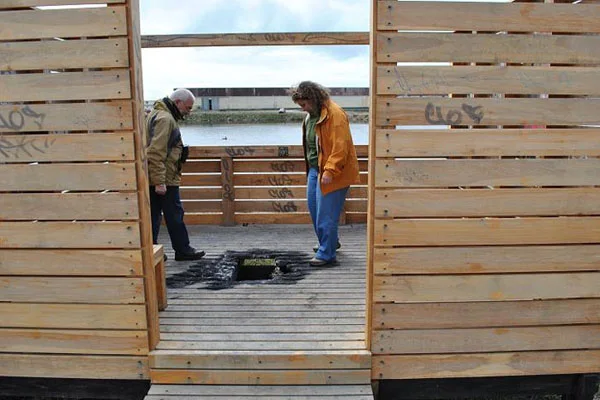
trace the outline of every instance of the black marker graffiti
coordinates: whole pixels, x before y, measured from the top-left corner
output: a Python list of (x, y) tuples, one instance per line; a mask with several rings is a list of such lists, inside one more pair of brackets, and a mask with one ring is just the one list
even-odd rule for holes
[(285, 203), (279, 202), (271, 202), (274, 211), (279, 212), (297, 212), (298, 208), (294, 202), (289, 202)]
[(46, 115), (33, 111), (29, 106), (25, 106), (18, 110), (13, 110), (4, 114), (0, 113), (0, 129), (5, 129), (13, 131), (20, 131), (25, 125), (26, 117), (32, 118), (34, 123), (41, 129), (42, 128), (44, 119)]
[(256, 151), (252, 148), (247, 146), (245, 147), (236, 148), (234, 147), (225, 147), (225, 151), (228, 155), (232, 157), (249, 156), (253, 155)]
[(483, 114), (482, 106), (472, 106), (467, 104), (463, 104), (462, 106), (462, 110), (474, 121), (478, 124), (480, 123), (483, 118), (484, 112)]
[(292, 198), (294, 197), (292, 191), (288, 188), (283, 188), (281, 189), (270, 189), (268, 192), (270, 197), (273, 198), (283, 199), (284, 198)]
[(288, 157), (289, 155), (289, 148), (286, 146), (279, 146), (278, 149), (278, 156), (281, 157)]
[(31, 139), (26, 137), (8, 137), (0, 136), (0, 156), (7, 159), (11, 158), (18, 159), (23, 154), (29, 157), (33, 157), (33, 153), (40, 153), (45, 154), (47, 150), (53, 145), (56, 140), (57, 139), (49, 135), (43, 139)]
[(283, 175), (279, 176), (273, 176), (268, 178), (268, 181), (271, 186), (285, 186), (290, 185), (293, 183), (291, 178), (287, 175)]
[(464, 103), (462, 105), (462, 112), (459, 110), (449, 110), (444, 117), (440, 106), (435, 106), (431, 103), (428, 103), (425, 109), (425, 118), (430, 124), (437, 125), (460, 125), (463, 120), (463, 112), (473, 121), (477, 124), (479, 124), (483, 118), (484, 114), (482, 106), (474, 106)]
[(273, 171), (280, 172), (292, 172), (296, 169), (295, 168), (294, 164), (291, 162), (272, 162), (271, 164), (271, 168)]
[(228, 173), (231, 169), (231, 163), (229, 159), (223, 158), (221, 163), (222, 165), (222, 170), (224, 171), (225, 181), (223, 184), (223, 191), (222, 198), (225, 200), (234, 201), (235, 197), (231, 180), (232, 180), (232, 174)]

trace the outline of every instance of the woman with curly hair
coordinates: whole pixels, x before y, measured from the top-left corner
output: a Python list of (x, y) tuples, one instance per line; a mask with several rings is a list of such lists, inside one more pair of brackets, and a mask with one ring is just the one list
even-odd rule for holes
[(336, 262), (336, 251), (339, 245), (338, 236), (338, 223), (348, 189), (351, 184), (359, 183), (359, 170), (357, 157), (350, 130), (349, 121), (345, 111), (330, 98), (328, 90), (315, 82), (303, 81), (290, 90), (291, 98), (307, 115), (302, 124), (302, 138), (307, 174), (307, 201), (310, 214), (319, 243), (315, 256), (310, 261), (311, 266), (325, 266)]

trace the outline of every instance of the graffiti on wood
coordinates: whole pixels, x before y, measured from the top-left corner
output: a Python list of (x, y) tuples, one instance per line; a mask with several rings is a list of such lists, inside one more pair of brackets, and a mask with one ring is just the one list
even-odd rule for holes
[(43, 139), (32, 139), (25, 136), (12, 137), (0, 136), (0, 156), (6, 159), (13, 159), (17, 160), (22, 157), (26, 157), (30, 159), (37, 153), (45, 154), (57, 139), (49, 135)]
[[(484, 116), (483, 106), (472, 106), (463, 102), (461, 110), (453, 109), (448, 110), (444, 116), (441, 106), (435, 106), (430, 101), (425, 108), (425, 118), (427, 122), (433, 125), (459, 125), (463, 124), (468, 125), (472, 122), (479, 125)], [(471, 121), (467, 121), (467, 118), (462, 118), (466, 115)]]
[(21, 108), (5, 112), (0, 112), (0, 129), (6, 129), (12, 131), (21, 131), (25, 125), (26, 119), (32, 119), (35, 124), (41, 129), (43, 125), (45, 114), (35, 112), (29, 105), (28, 105)]
[(254, 155), (255, 151), (256, 150), (248, 146), (243, 146), (245, 147), (225, 147), (225, 152), (231, 157), (237, 157), (250, 156)]

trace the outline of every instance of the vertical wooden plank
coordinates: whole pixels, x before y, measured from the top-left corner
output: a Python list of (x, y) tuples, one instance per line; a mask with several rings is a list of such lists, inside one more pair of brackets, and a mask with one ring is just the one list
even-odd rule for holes
[(221, 174), (222, 196), (222, 225), (227, 226), (231, 226), (235, 225), (235, 189), (233, 180), (234, 166), (232, 157), (221, 157)]
[(161, 311), (165, 310), (168, 303), (168, 299), (166, 285), (166, 274), (164, 254), (164, 250), (162, 245), (153, 245), (153, 263), (155, 267), (156, 290), (157, 294), (158, 308)]
[(377, 77), (377, 46), (375, 45), (377, 36), (378, 4), (378, 0), (371, 0), (370, 44), (370, 78), (369, 121), (368, 171), (368, 188), (367, 211), (367, 247), (366, 290), (366, 306), (365, 343), (366, 349), (371, 350), (372, 339), (371, 336), (373, 312), (372, 314), (373, 284), (374, 240), (375, 195), (375, 170), (376, 144), (375, 135), (376, 131), (375, 127), (376, 97)]
[(150, 220), (149, 187), (147, 175), (147, 165), (144, 136), (144, 111), (140, 28), (139, 0), (127, 0), (127, 15), (128, 37), (133, 115), (134, 138), (136, 166), (138, 203), (140, 221), (139, 225), (145, 288), (147, 324), (148, 330), (149, 349), (153, 351), (160, 339), (158, 312), (158, 303), (156, 291), (156, 280), (153, 259), (153, 245)]

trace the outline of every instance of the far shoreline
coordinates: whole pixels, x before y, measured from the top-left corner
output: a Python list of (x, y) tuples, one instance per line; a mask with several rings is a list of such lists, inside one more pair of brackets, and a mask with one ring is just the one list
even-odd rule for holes
[[(186, 119), (183, 124), (186, 125), (216, 125), (239, 124), (270, 124), (293, 123), (301, 123), (306, 114), (299, 110), (286, 110), (284, 113), (277, 110), (262, 110), (210, 111), (194, 110)], [(351, 123), (368, 123), (369, 114), (368, 110), (346, 110), (348, 116)]]

